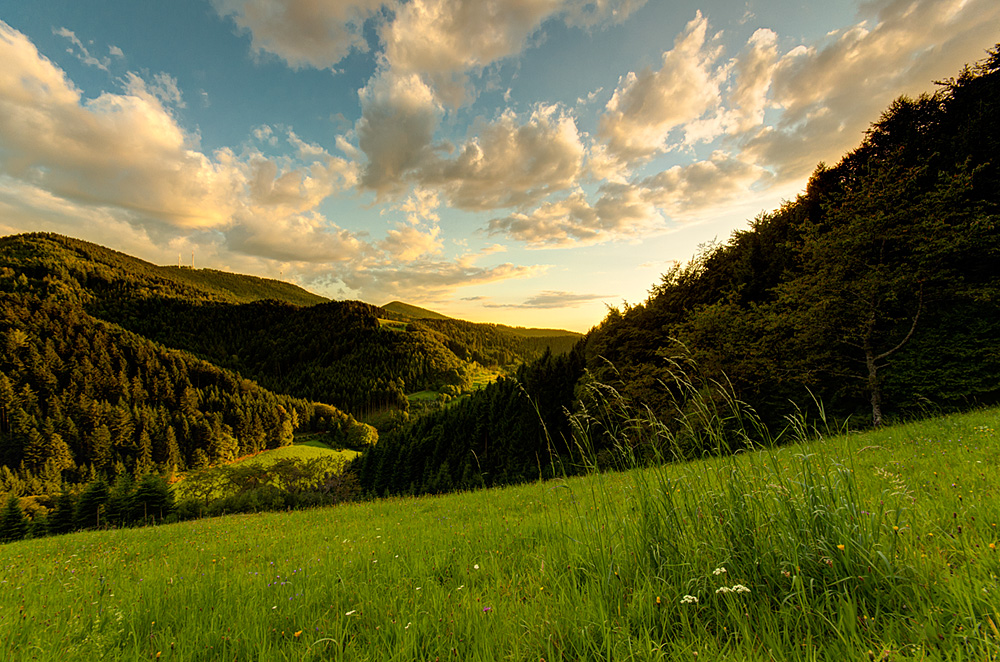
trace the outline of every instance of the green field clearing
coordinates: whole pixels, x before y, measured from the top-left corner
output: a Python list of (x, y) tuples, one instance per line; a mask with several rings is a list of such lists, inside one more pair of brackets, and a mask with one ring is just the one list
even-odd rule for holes
[(80, 533), (0, 546), (0, 659), (75, 660), (720, 660), (1000, 660), (1000, 444), (996, 432), (1000, 410), (992, 409), (730, 457), (440, 497), (397, 498), (308, 511), (234, 516), (150, 528)]
[(407, 322), (378, 318), (378, 323), (381, 328), (387, 328), (396, 331), (405, 331), (410, 323)]
[(317, 458), (338, 458), (349, 461), (360, 453), (351, 449), (336, 450), (316, 438), (301, 436), (297, 436), (294, 444), (276, 449), (268, 450), (241, 461), (236, 464), (245, 464), (268, 465), (282, 459), (291, 458), (306, 460)]

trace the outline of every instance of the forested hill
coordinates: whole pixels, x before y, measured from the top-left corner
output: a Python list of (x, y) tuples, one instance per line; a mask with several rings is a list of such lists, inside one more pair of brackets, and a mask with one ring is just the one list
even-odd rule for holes
[(154, 297), (241, 303), (270, 299), (303, 306), (326, 302), (325, 298), (286, 282), (208, 269), (194, 269), (186, 267), (157, 266), (126, 254), (92, 243), (51, 233), (32, 233), (0, 237), (0, 286), (5, 291), (25, 291), (30, 289), (44, 296), (57, 295), (87, 302), (122, 296), (130, 299)]
[(342, 443), (372, 440), (374, 431), (334, 408), (267, 391), (253, 382), (184, 353), (167, 348), (91, 316), (78, 303), (27, 293), (0, 292), (0, 492), (20, 494), (58, 494), (63, 482), (84, 483), (96, 476), (181, 471), (288, 444), (297, 428), (329, 432)]
[[(833, 166), (819, 164), (801, 196), (758, 218), (721, 245), (711, 246), (663, 276), (646, 302), (611, 311), (572, 354), (522, 368), (523, 391), (504, 382), (488, 389), (460, 410), (448, 411), (386, 436), (360, 463), (362, 484), (374, 492), (431, 491), (547, 476), (553, 445), (568, 451), (573, 447), (564, 411), (580, 410), (581, 383), (603, 383), (638, 411), (651, 413), (670, 425), (678, 412), (696, 412), (687, 395), (698, 393), (700, 406), (728, 406), (726, 402), (705, 405), (718, 385), (731, 385), (731, 394), (754, 409), (773, 429), (780, 429), (798, 404), (816, 416), (819, 402), (830, 419), (851, 420), (853, 426), (878, 425), (883, 418), (1000, 402), (1000, 159), (1000, 45), (983, 62), (940, 84), (937, 93), (896, 100), (872, 126), (858, 147)], [(683, 450), (696, 454), (705, 451), (692, 431)], [(590, 437), (598, 457), (610, 438)], [(491, 462), (478, 469), (485, 454)], [(675, 381), (684, 367), (683, 384)]]
[(190, 468), (289, 442), (293, 428), (326, 430), (339, 439), (370, 440), (375, 433), (345, 411), (390, 425), (407, 418), (410, 392), (440, 391), (441, 402), (470, 389), (490, 370), (508, 369), (549, 352), (565, 352), (580, 337), (565, 333), (543, 339), (525, 338), (497, 327), (444, 319), (450, 328), (437, 328), (434, 320), (390, 321), (387, 311), (362, 302), (330, 302), (287, 283), (223, 272), (158, 266), (94, 244), (57, 235), (37, 233), (0, 238), (0, 347), (0, 465), (6, 467), (1, 493), (19, 480), (82, 481), (89, 475)]

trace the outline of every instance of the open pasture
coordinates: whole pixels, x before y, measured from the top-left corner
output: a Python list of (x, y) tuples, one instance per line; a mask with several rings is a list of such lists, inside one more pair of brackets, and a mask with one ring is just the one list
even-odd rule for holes
[(646, 660), (989, 660), (1000, 659), (1000, 451), (997, 410), (985, 410), (797, 445), (694, 462), (439, 497), (390, 499), (308, 511), (234, 516), (149, 528), (80, 533), (0, 546), (0, 659), (49, 660), (579, 660), (583, 659)]

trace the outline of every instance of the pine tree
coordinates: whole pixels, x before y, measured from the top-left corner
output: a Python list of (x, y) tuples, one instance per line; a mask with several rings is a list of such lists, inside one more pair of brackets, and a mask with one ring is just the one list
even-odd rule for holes
[(49, 532), (53, 534), (64, 534), (73, 531), (76, 527), (75, 515), (76, 505), (76, 501), (73, 495), (64, 485), (63, 489), (56, 502), (54, 511), (50, 517), (48, 524)]
[(109, 493), (108, 485), (103, 479), (97, 478), (86, 487), (78, 500), (76, 510), (76, 521), (77, 527), (82, 529), (97, 528), (104, 524), (104, 515)]
[(130, 472), (122, 470), (117, 476), (114, 483), (109, 491), (105, 513), (105, 521), (111, 526), (124, 526), (132, 521), (132, 514), (131, 501), (135, 485)]
[(28, 530), (28, 522), (20, 505), (18, 497), (11, 495), (4, 509), (0, 514), (0, 542), (9, 542), (21, 540), (26, 537)]
[(134, 521), (141, 521), (145, 523), (151, 521), (160, 521), (169, 515), (174, 510), (174, 498), (164, 477), (151, 474), (147, 474), (141, 478), (132, 497), (132, 513)]

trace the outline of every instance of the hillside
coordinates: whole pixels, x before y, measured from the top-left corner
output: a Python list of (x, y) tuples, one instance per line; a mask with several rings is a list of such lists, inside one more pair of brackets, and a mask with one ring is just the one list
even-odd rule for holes
[(0, 363), (0, 492), (19, 494), (57, 494), (65, 480), (71, 484), (91, 481), (96, 474), (111, 477), (124, 473), (177, 472), (289, 444), (295, 429), (321, 430), (345, 440), (362, 424), (334, 408), (271, 392), (247, 379), (182, 352), (172, 350), (87, 314), (77, 303), (0, 292), (0, 344), (4, 349)]
[(24, 650), (40, 661), (168, 659), (367, 660), (772, 660), (992, 660), (999, 652), (1000, 556), (999, 412), (993, 409), (729, 457), (445, 496), (378, 500), (303, 511), (229, 516), (156, 527), (95, 531), (0, 546), (0, 615), (0, 659), (21, 659)]
[[(436, 491), (557, 475), (561, 469), (549, 459), (572, 449), (573, 435), (564, 412), (586, 412), (591, 452), (602, 462), (620, 440), (619, 429), (632, 424), (621, 412), (624, 407), (672, 426), (689, 425), (673, 451), (691, 454), (723, 452), (704, 427), (719, 426), (724, 433), (741, 421), (739, 410), (716, 423), (712, 413), (734, 402), (757, 411), (762, 424), (779, 431), (804, 410), (856, 427), (880, 426), (885, 420), (1000, 401), (1000, 270), (1000, 72), (1000, 46), (984, 62), (963, 71), (932, 95), (897, 100), (872, 126), (861, 145), (832, 167), (820, 163), (801, 196), (758, 218), (724, 244), (715, 245), (664, 275), (645, 302), (610, 312), (570, 354), (523, 366), (518, 375), (519, 385), (496, 384), (459, 409), (445, 412), (389, 434), (358, 463), (362, 486), (378, 494)], [(655, 457), (647, 431), (630, 441), (637, 457)], [(746, 442), (732, 430), (725, 436), (728, 450), (740, 449)], [(682, 417), (694, 413), (701, 413), (702, 423)]]
[(442, 314), (412, 305), (397, 301), (383, 305), (381, 308), (395, 314), (412, 319), (433, 319), (437, 320), (448, 319), (452, 319)]
[(35, 233), (0, 237), (0, 290), (10, 291), (13, 284), (10, 280), (23, 274), (27, 282), (20, 283), (22, 289), (30, 284), (43, 293), (72, 294), (88, 302), (124, 294), (130, 298), (158, 297), (242, 303), (271, 299), (299, 306), (314, 305), (328, 300), (292, 284), (280, 281), (207, 269), (193, 269), (185, 267), (157, 266), (126, 254), (89, 242), (49, 233)]
[(488, 376), (551, 352), (567, 352), (579, 336), (521, 337), (498, 326), (444, 319), (383, 326), (384, 310), (359, 302), (329, 302), (287, 283), (217, 271), (158, 266), (97, 245), (57, 235), (37, 233), (0, 238), (0, 343), (5, 349), (0, 376), (0, 492), (56, 493), (62, 480), (80, 484), (100, 475), (112, 477), (123, 472), (181, 471), (289, 443), (293, 429), (319, 431), (341, 440), (374, 438), (354, 416), (366, 418), (387, 429), (408, 418), (411, 392), (422, 394), (415, 414), (444, 406), (452, 397), (478, 388)]

